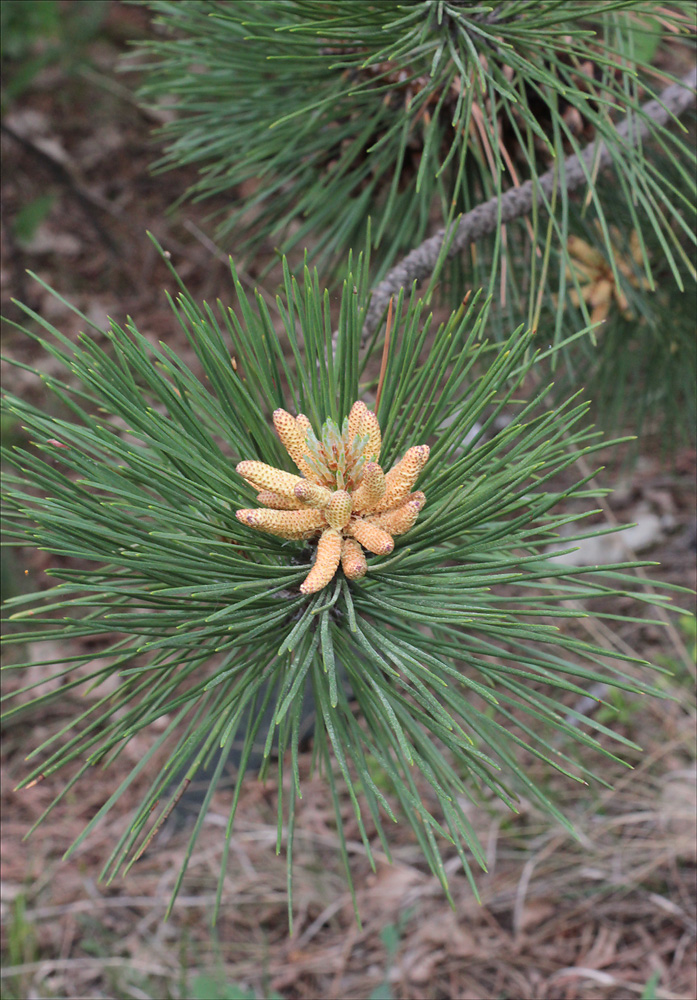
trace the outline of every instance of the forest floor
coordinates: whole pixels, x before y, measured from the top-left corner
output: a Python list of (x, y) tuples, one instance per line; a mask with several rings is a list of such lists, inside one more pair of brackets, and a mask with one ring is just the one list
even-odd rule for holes
[[(276, 855), (275, 781), (247, 780), (242, 795), (217, 927), (209, 927), (231, 794), (220, 790), (213, 799), (171, 916), (164, 916), (192, 828), (169, 826), (129, 873), (104, 886), (98, 875), (145, 789), (146, 777), (134, 781), (96, 832), (65, 861), (62, 855), (146, 751), (152, 734), (136, 736), (107, 770), (71, 788), (27, 840), (24, 835), (67, 784), (67, 770), (18, 793), (28, 751), (74, 716), (80, 696), (67, 696), (39, 716), (28, 714), (6, 724), (2, 755), (2, 990), (4, 998), (346, 998), (561, 1000), (691, 1000), (697, 996), (695, 882), (697, 847), (695, 782), (694, 625), (690, 618), (671, 619), (671, 626), (638, 624), (628, 618), (613, 629), (590, 625), (593, 640), (670, 668), (665, 701), (619, 696), (603, 721), (643, 746), (629, 770), (602, 764), (612, 791), (546, 779), (579, 833), (576, 840), (525, 800), (516, 816), (489, 802), (470, 809), (470, 818), (485, 848), (489, 870), (478, 877), (478, 903), (455, 858), (448, 860), (454, 907), (425, 867), (415, 837), (405, 824), (392, 829), (393, 864), (378, 853), (377, 871), (371, 871), (346, 798), (346, 834), (363, 926), (357, 926), (342, 870), (329, 790), (302, 760), (303, 800), (297, 821), (294, 879), (295, 931), (288, 936), (285, 857)], [(111, 0), (80, 61), (51, 61), (6, 108), (3, 136), (1, 312), (10, 320), (20, 320), (13, 298), (24, 302), (73, 338), (80, 331), (77, 316), (25, 273), (29, 268), (99, 325), (133, 316), (141, 332), (195, 362), (164, 298), (172, 279), (145, 232), (155, 234), (196, 299), (230, 301), (232, 290), (226, 255), (213, 243), (208, 215), (224, 203), (170, 207), (195, 176), (182, 170), (155, 177), (148, 169), (158, 152), (151, 132), (162, 116), (140, 110), (133, 95), (138, 78), (116, 71), (127, 40), (150, 32), (144, 9)], [(616, 449), (602, 481), (615, 487), (604, 516), (648, 528), (640, 555), (660, 563), (651, 580), (695, 588), (695, 450), (687, 447), (667, 459), (657, 440), (647, 437), (634, 464)], [(51, 558), (47, 553), (24, 550), (11, 553), (2, 579), (9, 590), (38, 583)], [(54, 361), (8, 323), (2, 327), (3, 351), (22, 363), (51, 373)], [(43, 403), (41, 382), (27, 369), (2, 366), (6, 389)], [(249, 269), (240, 275), (253, 288), (259, 272)], [(675, 602), (690, 609), (690, 595), (682, 593)], [(278, 271), (263, 278), (273, 291)]]

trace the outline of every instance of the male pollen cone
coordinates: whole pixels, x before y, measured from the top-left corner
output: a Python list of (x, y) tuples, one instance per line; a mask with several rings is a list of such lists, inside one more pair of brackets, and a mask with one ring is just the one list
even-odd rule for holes
[(317, 507), (323, 508), (327, 506), (332, 498), (333, 494), (330, 490), (323, 486), (306, 480), (302, 480), (294, 486), (294, 493), (295, 497), (304, 502)]
[(289, 413), (281, 408), (273, 412), (273, 420), (276, 431), (281, 442), (291, 458), (303, 475), (308, 475), (310, 471), (304, 459), (307, 449), (305, 435), (307, 428)]
[(401, 506), (386, 512), (371, 517), (369, 523), (373, 524), (392, 535), (400, 535), (406, 533), (414, 524), (425, 502), (425, 497), (422, 492), (419, 499), (418, 494), (412, 494), (413, 499), (405, 501)]
[(369, 412), (366, 405), (361, 401), (356, 401), (353, 405), (348, 418), (349, 443), (360, 433), (360, 426), (365, 415)]
[(261, 490), (257, 496), (258, 503), (265, 507), (281, 510), (297, 510), (303, 508), (303, 504), (299, 499), (286, 497), (268, 490)]
[(410, 447), (401, 460), (386, 475), (386, 490), (382, 499), (372, 508), (375, 513), (388, 510), (396, 506), (409, 494), (428, 458), (430, 450), (427, 445)]
[(383, 555), (388, 554), (393, 551), (394, 543), (392, 538), (387, 532), (375, 525), (361, 519), (356, 519), (349, 522), (345, 530), (351, 535), (366, 549), (374, 554)]
[(307, 510), (275, 510), (263, 508), (241, 509), (236, 512), (237, 519), (242, 523), (281, 537), (298, 540), (306, 537), (310, 537), (318, 531), (325, 522), (322, 513), (313, 509)]
[(350, 518), (352, 507), (351, 495), (347, 492), (343, 490), (338, 490), (333, 493), (330, 501), (324, 511), (325, 516), (331, 527), (338, 529), (343, 529), (347, 524)]
[(338, 530), (331, 528), (327, 528), (320, 537), (317, 547), (316, 560), (308, 575), (300, 586), (301, 592), (305, 594), (315, 593), (323, 589), (333, 578), (338, 568), (341, 555), (341, 547), (342, 539)]
[(327, 419), (318, 438), (307, 416), (300, 414), (296, 417), (280, 408), (273, 412), (273, 420), (279, 439), (300, 472), (299, 476), (257, 461), (241, 461), (236, 470), (257, 491), (258, 509), (240, 509), (235, 514), (242, 524), (282, 538), (297, 541), (319, 538), (314, 562), (300, 588), (303, 594), (318, 593), (332, 580), (340, 564), (347, 580), (354, 581), (362, 578), (368, 569), (365, 551), (384, 556), (394, 551), (394, 537), (405, 533), (412, 527), (425, 503), (424, 492), (410, 492), (429, 456), (428, 445), (410, 447), (398, 463), (386, 475), (378, 461), (381, 448), (381, 432), (377, 416), (358, 400), (340, 426), (334, 419)]
[(270, 490), (292, 499), (295, 495), (294, 490), (296, 485), (302, 481), (299, 476), (283, 471), (261, 462), (255, 461), (242, 461), (237, 465), (236, 470), (242, 477), (264, 489)]
[(354, 538), (344, 538), (342, 542), (341, 555), (341, 563), (344, 574), (350, 580), (356, 580), (362, 578), (367, 573), (367, 561), (361, 545)]
[(364, 510), (370, 510), (383, 498), (386, 488), (386, 477), (378, 462), (370, 462), (364, 467), (363, 480), (360, 487), (352, 493), (352, 504), (354, 512), (360, 512)]

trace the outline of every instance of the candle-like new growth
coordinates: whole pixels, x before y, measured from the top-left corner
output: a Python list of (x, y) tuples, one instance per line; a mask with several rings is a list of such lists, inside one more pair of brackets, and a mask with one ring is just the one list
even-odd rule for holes
[(367, 573), (367, 561), (361, 545), (354, 538), (345, 538), (342, 540), (341, 557), (341, 563), (344, 574), (348, 580), (356, 580), (361, 578)]
[(315, 562), (299, 590), (305, 594), (317, 593), (332, 580), (340, 563), (347, 580), (360, 580), (369, 568), (363, 550), (379, 555), (389, 554), (394, 548), (393, 536), (404, 534), (412, 527), (425, 503), (425, 496), (422, 491), (410, 492), (429, 456), (428, 445), (411, 447), (387, 475), (378, 463), (381, 446), (381, 432), (376, 415), (358, 400), (340, 428), (332, 419), (327, 419), (318, 438), (308, 418), (300, 413), (296, 418), (281, 408), (273, 413), (274, 426), (283, 445), (302, 475), (298, 476), (256, 461), (243, 461), (237, 465), (237, 472), (257, 489), (261, 508), (236, 511), (240, 522), (256, 529), (290, 540), (319, 538)]
[(333, 528), (328, 528), (323, 531), (318, 543), (315, 563), (310, 572), (299, 588), (302, 593), (308, 594), (317, 592), (325, 587), (333, 578), (339, 565), (340, 560), (342, 540), (339, 531)]
[(261, 490), (257, 496), (257, 501), (264, 507), (280, 510), (293, 510), (302, 509), (303, 505), (302, 501), (296, 498), (289, 498), (269, 490)]
[(241, 522), (262, 531), (289, 539), (300, 539), (313, 536), (321, 527), (323, 523), (322, 513), (313, 509), (292, 511), (261, 508), (254, 509), (241, 509), (236, 512), (237, 519)]
[(377, 462), (369, 462), (365, 467), (361, 485), (352, 495), (353, 511), (357, 513), (374, 508), (377, 503), (383, 498), (386, 488), (386, 478), (382, 469)]
[(237, 465), (237, 472), (256, 487), (270, 490), (292, 499), (295, 495), (294, 490), (296, 485), (302, 481), (300, 477), (257, 461), (243, 461)]

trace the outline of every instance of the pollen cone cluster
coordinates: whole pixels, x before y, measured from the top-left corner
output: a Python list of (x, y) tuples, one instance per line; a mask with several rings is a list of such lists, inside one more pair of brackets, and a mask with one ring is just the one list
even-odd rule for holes
[[(627, 297), (618, 282), (611, 263), (600, 251), (573, 234), (568, 240), (567, 248), (570, 256), (570, 264), (566, 271), (567, 278), (577, 280), (581, 293), (575, 288), (570, 291), (571, 301), (578, 307), (582, 298), (591, 308), (591, 323), (597, 323), (606, 320), (614, 301), (626, 319), (634, 318)], [(640, 276), (640, 270), (643, 265), (643, 255), (637, 231), (633, 229), (629, 242), (629, 254), (623, 254), (618, 248), (620, 244), (620, 234), (616, 227), (611, 226), (610, 231), (615, 267), (632, 287), (646, 289), (651, 286), (646, 276)]]
[(240, 522), (261, 531), (292, 540), (318, 538), (316, 560), (299, 590), (306, 594), (318, 592), (332, 580), (340, 564), (345, 576), (351, 580), (361, 579), (368, 570), (365, 552), (383, 555), (390, 553), (394, 546), (394, 536), (404, 534), (412, 527), (425, 503), (425, 493), (412, 490), (429, 456), (427, 445), (411, 447), (386, 475), (379, 463), (381, 435), (376, 415), (358, 400), (353, 406), (341, 429), (332, 419), (325, 422), (320, 439), (315, 435), (307, 417), (300, 413), (296, 418), (281, 408), (273, 413), (274, 426), (281, 441), (300, 473), (295, 475), (257, 461), (242, 461), (236, 470), (257, 492), (261, 508), (237, 510), (236, 516)]

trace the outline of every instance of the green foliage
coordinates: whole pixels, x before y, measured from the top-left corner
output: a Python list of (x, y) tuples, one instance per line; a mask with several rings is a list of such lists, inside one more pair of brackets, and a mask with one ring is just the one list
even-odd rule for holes
[[(691, 44), (692, 4), (680, 1), (658, 7), (652, 0), (512, 0), (483, 4), (473, 0), (328, 0), (235, 0), (155, 0), (149, 3), (163, 36), (140, 46), (138, 68), (146, 68), (142, 99), (173, 108), (174, 116), (160, 131), (167, 145), (157, 169), (195, 164), (200, 176), (187, 194), (198, 200), (225, 194), (228, 204), (216, 213), (218, 236), (238, 254), (306, 246), (329, 275), (348, 247), (362, 246), (369, 216), (372, 220), (373, 283), (439, 226), (452, 233), (462, 215), (557, 166), (557, 185), (550, 198), (541, 194), (529, 217), (514, 219), (447, 261), (437, 282), (438, 294), (455, 308), (467, 291), (483, 287), (495, 298), (490, 327), (502, 341), (520, 322), (540, 331), (540, 344), (559, 344), (592, 319), (585, 302), (576, 307), (569, 239), (588, 230), (609, 263), (612, 282), (625, 292), (627, 281), (614, 260), (614, 226), (626, 241), (636, 232), (639, 250), (633, 267), (646, 288), (631, 289), (632, 309), (610, 309), (602, 331), (560, 354), (556, 380), (563, 396), (582, 383), (597, 404), (595, 414), (607, 429), (624, 428), (631, 413), (633, 431), (656, 427), (669, 446), (694, 439), (697, 367), (693, 322), (696, 169), (693, 138), (673, 124), (650, 122), (643, 105), (655, 94), (656, 80), (666, 81), (666, 45)], [(609, 171), (585, 167), (586, 189), (567, 191), (565, 158), (603, 139), (613, 158)], [(627, 115), (649, 123), (646, 140), (621, 139), (616, 124)], [(680, 293), (674, 329), (672, 295)], [(650, 65), (662, 53), (660, 72)], [(670, 313), (671, 337), (663, 335)]]
[[(607, 314), (595, 318), (592, 304), (569, 300), (581, 289), (562, 256), (550, 271), (549, 282), (554, 294), (541, 315), (540, 330), (554, 330), (554, 341), (558, 343), (569, 330), (600, 321), (591, 337), (578, 339), (560, 355), (556, 366), (564, 391), (571, 385), (582, 385), (594, 403), (595, 414), (605, 428), (630, 425), (635, 435), (658, 430), (664, 450), (670, 454), (679, 445), (693, 443), (697, 421), (695, 386), (697, 382), (697, 344), (694, 317), (695, 292), (693, 263), (681, 256), (676, 263), (678, 288), (655, 231), (646, 232), (644, 252), (652, 274), (647, 280), (640, 263), (632, 257), (633, 221), (629, 212), (615, 204), (610, 238), (614, 247), (610, 256), (600, 228), (576, 208), (569, 215), (569, 236), (580, 238), (607, 260), (606, 276), (613, 284), (613, 295)], [(654, 161), (668, 184), (680, 185), (680, 178), (666, 157), (654, 153)], [(613, 187), (605, 178), (595, 186), (600, 203), (610, 204), (613, 197)], [(689, 246), (686, 234), (678, 232), (679, 241), (686, 256)], [(555, 318), (555, 301), (565, 303), (564, 316)], [(626, 296), (627, 307), (622, 309), (617, 300), (620, 295)], [(611, 260), (617, 268), (616, 276), (610, 274)], [(621, 266), (628, 267), (629, 274), (622, 273)]]
[(40, 224), (48, 215), (56, 198), (50, 194), (44, 194), (23, 205), (17, 214), (14, 224), (14, 231), (19, 243), (26, 243), (31, 240)]
[(689, 669), (685, 668), (691, 662), (697, 662), (697, 618), (693, 615), (682, 615), (676, 623), (676, 628), (686, 650), (686, 657), (661, 655), (657, 657), (657, 662), (667, 670), (673, 683), (676, 687), (688, 687), (691, 691), (694, 686), (694, 680)]
[(641, 304), (638, 312), (625, 316), (617, 309), (597, 332), (595, 350), (591, 342), (577, 344), (576, 350), (569, 352), (568, 367), (562, 374), (564, 386), (575, 380), (576, 384), (582, 384), (595, 403), (595, 410), (604, 427), (624, 426), (631, 421), (631, 428), (637, 436), (652, 432), (658, 435), (663, 455), (670, 456), (682, 445), (693, 445), (697, 426), (697, 411), (694, 387), (697, 376), (697, 345), (694, 321), (694, 290), (677, 291), (664, 285), (652, 296), (635, 297)]
[[(307, 269), (299, 285), (285, 266), (285, 293), (276, 303), (289, 351), (284, 351), (261, 294), (250, 301), (234, 275), (238, 310), (197, 305), (185, 290), (170, 304), (201, 366), (203, 381), (164, 344), (154, 347), (129, 320), (124, 329), (112, 321), (106, 350), (86, 332), (75, 345), (27, 307), (22, 307), (43, 332), (24, 330), (65, 366), (66, 378), (42, 375), (45, 386), (65, 406), (65, 417), (53, 417), (10, 395), (4, 406), (29, 432), (33, 445), (7, 451), (5, 531), (10, 539), (47, 549), (62, 560), (47, 573), (59, 581), (51, 589), (10, 599), (11, 621), (25, 627), (9, 641), (63, 643), (87, 635), (100, 644), (96, 668), (91, 650), (55, 663), (60, 691), (32, 697), (32, 684), (21, 689), (7, 720), (87, 682), (96, 689), (109, 677), (119, 684), (28, 755), (35, 763), (23, 785), (77, 760), (81, 764), (59, 797), (97, 765), (108, 765), (125, 741), (166, 714), (170, 723), (76, 841), (74, 851), (163, 744), (171, 753), (103, 871), (110, 878), (141, 849), (155, 807), (154, 829), (165, 819), (185, 781), (222, 749), (185, 856), (175, 895), (235, 737), (244, 744), (226, 838), (228, 847), (240, 790), (254, 740), (266, 741), (262, 777), (271, 765), (273, 740), (278, 740), (279, 836), (292, 867), (294, 817), (302, 792), (298, 765), (299, 725), (305, 698), (315, 699), (314, 760), (330, 784), (347, 875), (351, 879), (337, 789), (346, 787), (369, 860), (375, 835), (389, 857), (385, 818), (407, 817), (431, 869), (447, 892), (442, 845), (457, 851), (469, 879), (471, 861), (484, 868), (483, 853), (460, 802), (492, 794), (514, 809), (520, 792), (569, 826), (548, 795), (516, 758), (522, 750), (576, 781), (599, 780), (559, 747), (562, 736), (617, 760), (606, 744), (635, 745), (587, 716), (570, 725), (563, 699), (600, 680), (623, 691), (659, 692), (608, 663), (609, 652), (577, 639), (563, 624), (582, 614), (573, 605), (632, 591), (633, 578), (622, 565), (588, 568), (556, 566), (549, 547), (569, 548), (583, 533), (558, 542), (558, 529), (572, 519), (559, 505), (591, 497), (584, 481), (555, 488), (552, 479), (601, 445), (600, 435), (581, 423), (587, 405), (574, 398), (549, 410), (544, 389), (530, 399), (521, 389), (536, 362), (529, 336), (515, 330), (503, 350), (481, 339), (488, 309), (474, 300), (434, 330), (420, 299), (399, 297), (379, 408), (385, 468), (415, 442), (431, 443), (431, 455), (419, 483), (427, 498), (426, 512), (388, 558), (372, 558), (369, 576), (349, 584), (340, 574), (326, 590), (307, 597), (297, 592), (313, 552), (307, 545), (253, 532), (235, 518), (235, 509), (254, 503), (254, 492), (234, 470), (240, 457), (288, 467), (289, 460), (274, 433), (269, 415), (278, 407), (308, 414), (317, 430), (326, 417), (341, 420), (370, 387), (359, 345), (367, 298), (366, 267), (360, 259), (345, 272), (334, 351), (328, 293)], [(389, 800), (372, 776), (376, 761), (392, 785)], [(273, 706), (273, 725), (260, 732), (266, 706)], [(495, 422), (504, 412), (513, 416), (501, 431)], [(414, 775), (431, 788), (423, 799)]]
[[(7, 970), (10, 966), (23, 967), (36, 961), (38, 957), (38, 946), (35, 926), (27, 918), (27, 899), (24, 892), (20, 892), (11, 902), (7, 918), (3, 950), (3, 968)], [(3, 983), (3, 996), (10, 1000), (21, 1000), (30, 991), (29, 975), (26, 971), (6, 976)]]
[(600, 707), (595, 715), (596, 720), (607, 725), (614, 725), (619, 727), (625, 732), (635, 732), (637, 727), (633, 724), (642, 707), (641, 702), (614, 688), (608, 693), (607, 700), (608, 704)]
[[(255, 990), (245, 990), (236, 984), (222, 983), (218, 980), (208, 976), (197, 976), (192, 980), (190, 987), (193, 1000), (259, 1000)], [(283, 1000), (283, 996), (273, 991), (263, 1000)]]
[(59, 29), (59, 9), (57, 0), (6, 0), (0, 5), (1, 55), (3, 59), (19, 60), (26, 57), (31, 51), (37, 40), (51, 38), (57, 34)]
[(3, 88), (3, 105), (16, 98), (29, 86), (40, 71), (51, 64), (60, 62), (65, 72), (70, 73), (84, 57), (84, 47), (98, 32), (108, 10), (108, 0), (73, 0), (69, 5), (61, 5), (55, 0), (4, 0), (0, 5), (0, 31), (2, 40)]
[(385, 973), (383, 981), (374, 989), (368, 1000), (395, 1000), (388, 977), (398, 951), (404, 929), (415, 913), (413, 907), (406, 910), (400, 917), (399, 922), (387, 924), (380, 933), (380, 938), (387, 952)]
[(641, 995), (641, 1000), (658, 1000), (659, 995), (657, 991), (661, 978), (661, 974), (660, 970), (652, 974), (647, 982)]
[[(655, 3), (632, 0), (511, 0), (484, 5), (474, 0), (381, 0), (367, 5), (363, 0), (237, 0), (232, 4), (210, 0), (153, 0), (149, 5), (167, 35), (142, 47), (146, 62), (145, 100), (167, 100), (177, 113), (161, 132), (169, 145), (160, 167), (195, 163), (201, 175), (188, 194), (196, 198), (235, 193), (236, 185), (254, 183), (255, 191), (239, 200), (220, 223), (220, 238), (235, 238), (235, 253), (278, 241), (282, 250), (309, 243), (323, 261), (335, 261), (363, 239), (367, 215), (373, 216), (378, 278), (396, 259), (422, 241), (436, 210), (439, 224), (453, 224), (459, 215), (529, 177), (536, 177), (556, 160), (561, 174), (555, 209), (563, 226), (570, 200), (563, 185), (562, 160), (594, 137), (604, 138), (612, 151), (616, 200), (627, 206), (641, 231), (654, 229), (667, 236), (666, 257), (676, 259), (668, 234), (686, 199), (680, 190), (667, 191), (643, 150), (619, 139), (613, 123), (629, 110), (644, 118), (640, 105), (652, 92), (650, 61), (666, 30), (686, 33), (687, 6), (677, 3), (655, 15)], [(649, 132), (682, 166), (687, 191), (695, 189), (690, 169), (690, 146), (667, 129), (653, 125)], [(614, 206), (591, 199), (607, 238), (606, 212), (612, 217)], [(463, 263), (453, 265), (463, 278)]]

